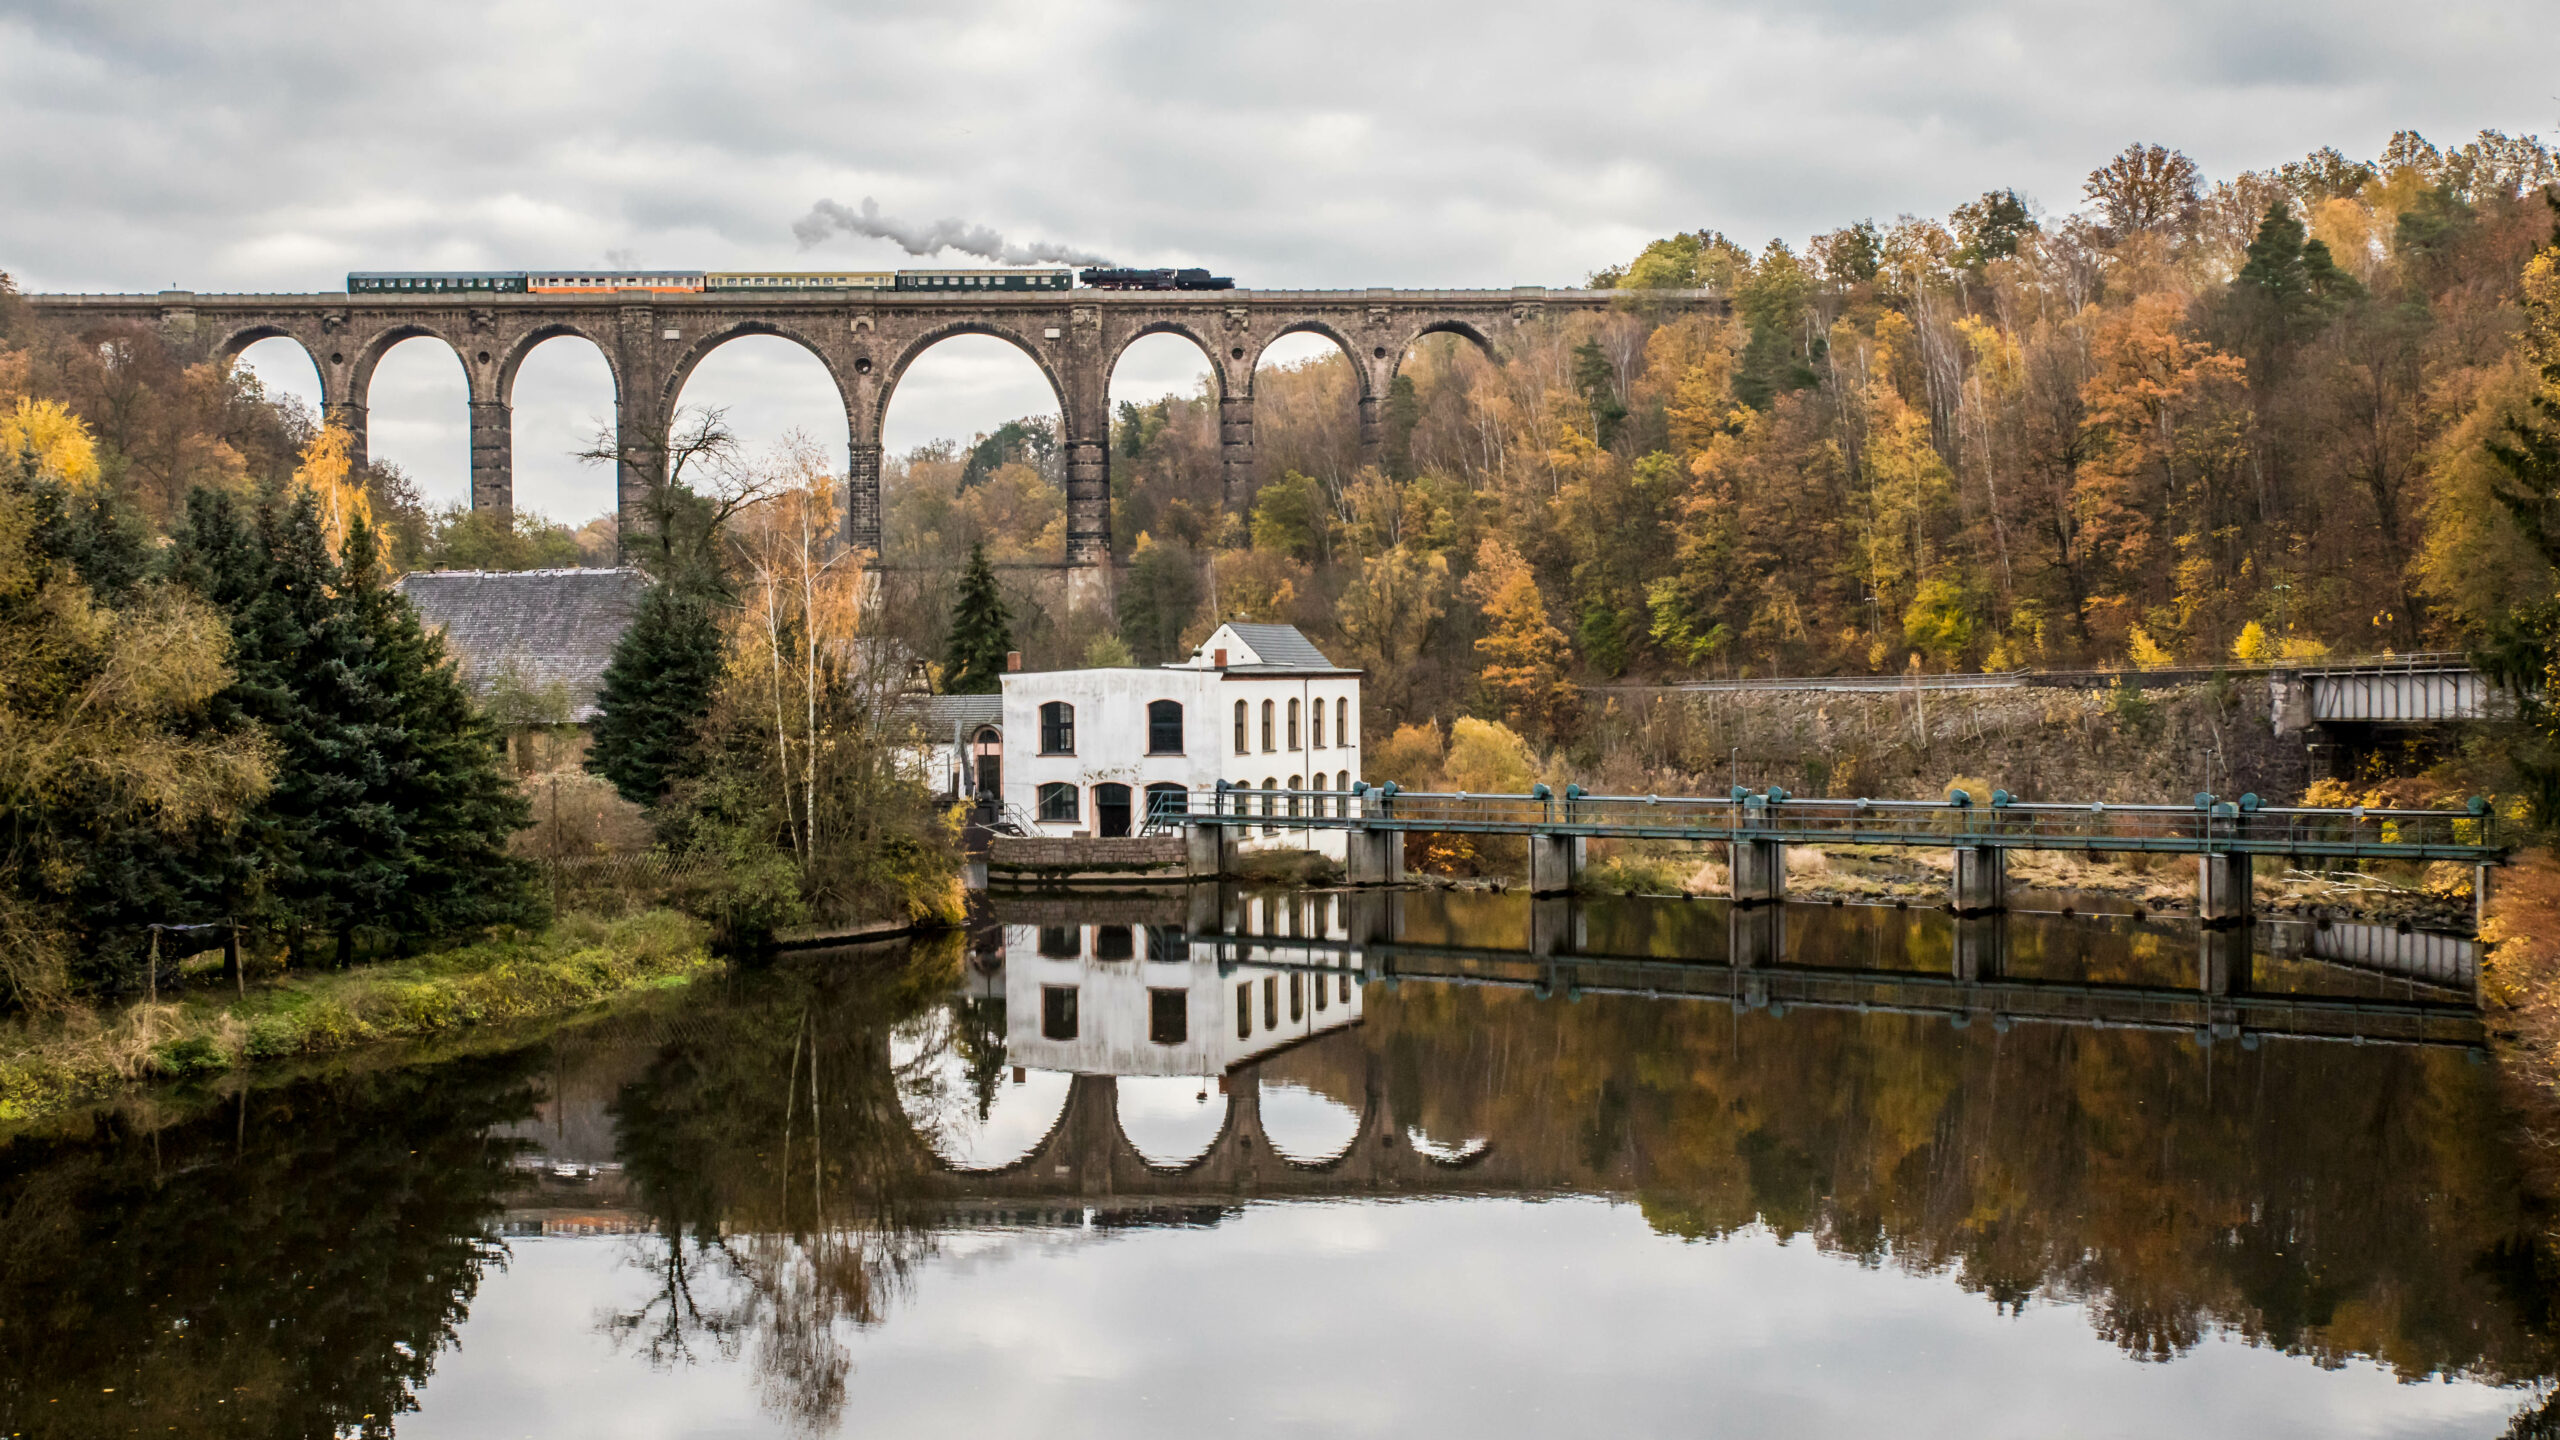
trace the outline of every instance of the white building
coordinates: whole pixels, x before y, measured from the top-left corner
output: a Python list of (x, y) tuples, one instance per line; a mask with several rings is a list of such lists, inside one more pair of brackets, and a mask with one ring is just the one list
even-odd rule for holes
[[(978, 770), (999, 776), (1008, 813), (1043, 835), (1113, 837), (1137, 834), (1152, 804), (1207, 807), (1217, 784), (1333, 792), (1304, 802), (1318, 813), (1333, 813), (1360, 774), (1360, 672), (1334, 665), (1295, 626), (1232, 622), (1220, 626), (1188, 660), (1158, 667), (1007, 673), (1003, 678), (1001, 763)], [(1249, 848), (1303, 848), (1342, 858), (1342, 832), (1287, 825), (1291, 804), (1272, 806), (1271, 823), (1238, 839)]]

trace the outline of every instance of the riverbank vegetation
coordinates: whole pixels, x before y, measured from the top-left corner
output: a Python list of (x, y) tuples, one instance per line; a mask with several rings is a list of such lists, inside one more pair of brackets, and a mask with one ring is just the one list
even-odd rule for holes
[(273, 971), (233, 987), (209, 982), (178, 993), (184, 998), (144, 1002), (112, 1010), (72, 1007), (0, 1023), (0, 1125), (20, 1126), (148, 1080), (203, 1081), (232, 1071), (284, 1064), (383, 1041), (436, 1039), (461, 1032), (553, 1018), (621, 996), (686, 983), (714, 967), (703, 924), (661, 909), (608, 922), (576, 914), (526, 938), (497, 939), (345, 971)]
[[(405, 564), (466, 556), (461, 521), (424, 526), (397, 472), (358, 463), (349, 434), (271, 401), (227, 361), (186, 362), (178, 340), (141, 326), (60, 329), (31, 323), (0, 284), (0, 1015), (59, 1018), (90, 1004), (156, 1003), (192, 978), (185, 956), (220, 947), (226, 970), (337, 971), (487, 945), (575, 949), (581, 929), (551, 929), (559, 901), (618, 914), (669, 903), (706, 922), (718, 944), (754, 946), (780, 926), (957, 918), (955, 834), (919, 785), (896, 769), (889, 720), (895, 654), (862, 632), (859, 565), (836, 538), (837, 479), (802, 449), (749, 462), (711, 414), (636, 458), (644, 495), (628, 545), (655, 581), (605, 687), (594, 758), (641, 820), (584, 826), (589, 841), (645, 835), (645, 853), (570, 852), (553, 782), (513, 774), (504, 730), (530, 722), (521, 685), (475, 693), (396, 585)], [(486, 541), (556, 562), (538, 526)], [(552, 802), (537, 828), (528, 786)], [(625, 862), (600, 884), (595, 860)]]

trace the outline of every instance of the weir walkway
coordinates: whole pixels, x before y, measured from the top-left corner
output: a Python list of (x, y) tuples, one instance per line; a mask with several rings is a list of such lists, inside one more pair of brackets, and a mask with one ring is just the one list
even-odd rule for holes
[(1679, 841), (1729, 845), (1734, 900), (1748, 906), (1785, 899), (1788, 845), (1947, 849), (1954, 854), (1951, 907), (1959, 915), (1989, 914), (2007, 907), (2007, 856), (2017, 850), (2195, 855), (2199, 861), (2197, 918), (2212, 926), (2249, 920), (2256, 860), (2272, 856), (2291, 865), (2448, 862), (2473, 866), (2475, 904), (2485, 902), (2490, 868), (2504, 862), (2508, 850), (2493, 840), (2494, 815), (2477, 797), (2462, 810), (2272, 807), (2247, 794), (2234, 801), (2200, 793), (2186, 806), (2028, 803), (1997, 790), (1983, 802), (1958, 789), (1942, 802), (1798, 798), (1777, 787), (1712, 797), (1616, 796), (1538, 786), (1527, 795), (1414, 792), (1360, 783), (1347, 792), (1234, 787), (1221, 782), (1204, 811), (1171, 792), (1156, 798), (1145, 825), (1149, 832), (1185, 831), (1193, 879), (1234, 875), (1238, 830), (1345, 830), (1348, 878), (1354, 885), (1399, 883), (1407, 832), (1522, 836), (1528, 843), (1531, 894), (1564, 894), (1575, 890), (1590, 839)]

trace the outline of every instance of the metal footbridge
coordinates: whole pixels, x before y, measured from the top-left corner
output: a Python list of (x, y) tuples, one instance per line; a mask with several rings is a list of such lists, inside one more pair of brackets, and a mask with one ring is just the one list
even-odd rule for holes
[(1355, 784), (1349, 792), (1241, 787), (1224, 784), (1203, 797), (1164, 793), (1152, 797), (1146, 830), (1190, 834), (1194, 876), (1226, 873), (1231, 831), (1326, 830), (1351, 832), (1349, 867), (1354, 884), (1399, 880), (1404, 832), (1523, 836), (1529, 841), (1533, 894), (1571, 890), (1586, 842), (1596, 839), (1730, 844), (1736, 899), (1751, 902), (1784, 898), (1784, 847), (1791, 844), (1949, 849), (1957, 855), (1954, 909), (1972, 914), (2003, 908), (2006, 854), (2013, 851), (2192, 854), (2200, 858), (2199, 915), (2212, 922), (2247, 918), (2251, 870), (2258, 857), (2280, 857), (2294, 866), (2367, 862), (2454, 863), (2483, 868), (2474, 893), (2485, 892), (2485, 868), (2505, 861), (2490, 806), (2476, 797), (2459, 810), (2268, 806), (2251, 794), (2230, 801), (2199, 792), (2188, 805), (2126, 805), (2025, 802), (1997, 789), (1983, 802), (1958, 789), (1942, 802), (1799, 798), (1777, 787), (1710, 797), (1604, 795), (1540, 785), (1525, 795), (1403, 791), (1394, 785)]

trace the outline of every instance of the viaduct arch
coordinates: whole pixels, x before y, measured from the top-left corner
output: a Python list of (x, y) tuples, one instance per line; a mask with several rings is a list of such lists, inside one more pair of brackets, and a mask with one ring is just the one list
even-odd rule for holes
[[(1060, 403), (1067, 463), (1068, 567), (1093, 572), (1111, 565), (1109, 375), (1128, 345), (1150, 334), (1175, 333), (1200, 346), (1216, 379), (1225, 495), (1232, 506), (1248, 491), (1254, 462), (1254, 366), (1281, 336), (1311, 331), (1339, 344), (1355, 370), (1363, 454), (1374, 456), (1382, 446), (1381, 405), (1408, 350), (1428, 334), (1456, 333), (1498, 359), (1528, 328), (1569, 312), (1606, 310), (1628, 298), (1618, 292), (1521, 288), (1506, 290), (927, 293), (507, 295), (194, 294), (26, 295), (30, 310), (58, 323), (152, 323), (185, 351), (228, 359), (262, 338), (291, 338), (313, 359), (328, 420), (349, 430), (364, 458), (369, 380), (383, 353), (402, 340), (428, 335), (452, 348), (468, 380), (473, 508), (512, 516), (511, 386), (533, 346), (569, 335), (595, 343), (612, 374), (621, 458), (616, 478), (617, 512), (627, 520), (643, 495), (655, 445), (663, 445), (684, 380), (710, 351), (741, 334), (776, 334), (804, 346), (825, 366), (846, 408), (851, 444), (843, 536), (850, 545), (877, 554), (881, 536), (881, 425), (890, 396), (909, 365), (937, 341), (959, 334), (990, 334), (1023, 350), (1049, 381)], [(1648, 292), (1647, 305), (1720, 310), (1725, 302), (1704, 292)]]

